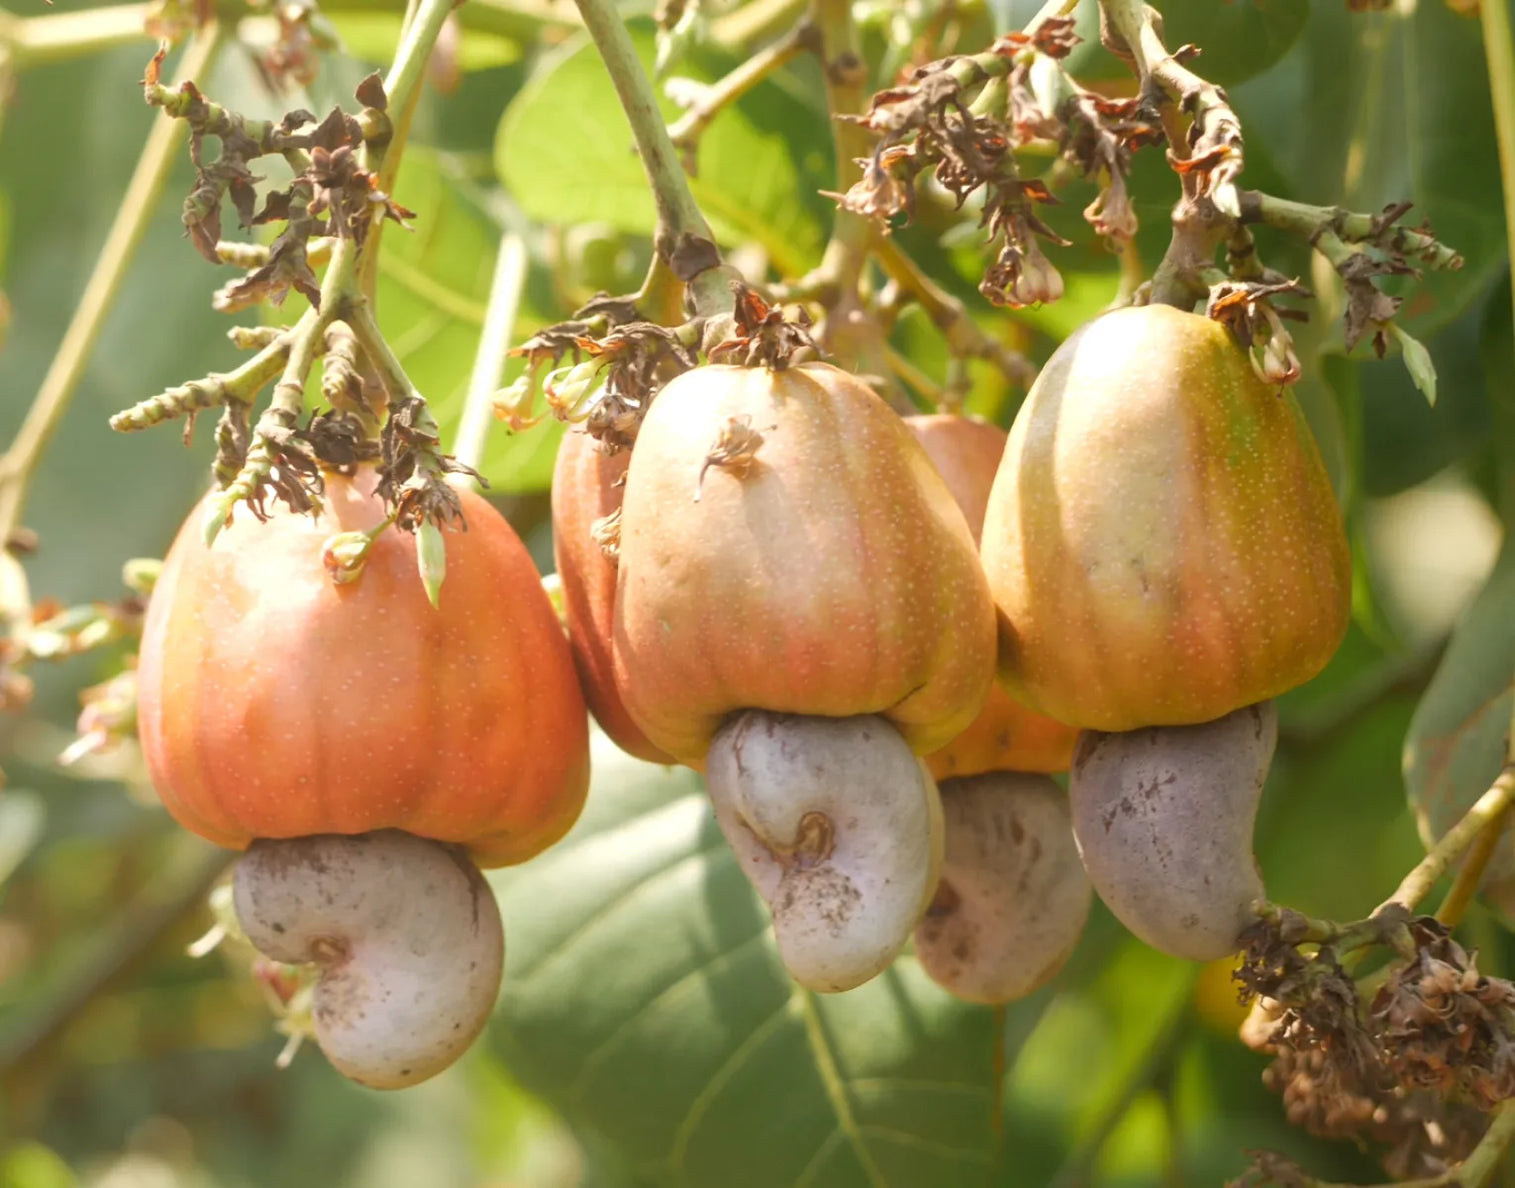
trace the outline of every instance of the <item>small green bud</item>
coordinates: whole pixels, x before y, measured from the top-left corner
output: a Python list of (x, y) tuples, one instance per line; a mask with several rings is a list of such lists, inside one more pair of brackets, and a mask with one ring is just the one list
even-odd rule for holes
[(434, 607), (438, 607), (446, 567), (445, 546), (441, 529), (432, 520), (426, 520), (416, 529), (418, 569), (429, 600)]

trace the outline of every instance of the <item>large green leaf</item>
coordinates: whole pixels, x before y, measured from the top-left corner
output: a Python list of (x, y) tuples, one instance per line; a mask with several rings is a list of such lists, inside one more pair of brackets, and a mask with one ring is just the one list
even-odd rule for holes
[(1317, 0), (1308, 32), (1278, 68), (1233, 90), (1232, 97), (1251, 144), (1265, 148), (1289, 181), (1290, 196), (1308, 202), (1372, 212), (1398, 200), (1415, 203), (1406, 225), (1428, 218), (1440, 238), (1462, 252), (1467, 265), (1459, 272), (1430, 273), (1398, 286), (1407, 297), (1401, 320), (1407, 330), (1423, 341), (1467, 307), (1504, 266), (1505, 247), (1489, 88), (1477, 22), (1455, 14), (1444, 2), (1394, 6), (1382, 13), (1354, 14), (1334, 0)]
[[(600, 738), (593, 753), (596, 773), (586, 814), (565, 841), (528, 865), (495, 876), (508, 935), (506, 985), (491, 1035), (495, 1047), (521, 1081), (561, 1110), (574, 1125), (609, 1143), (640, 1178), (662, 1185), (838, 1188), (985, 1184), (999, 1161), (996, 1133), (999, 1028), (994, 1010), (963, 1004), (936, 987), (908, 955), (869, 984), (846, 994), (819, 997), (792, 984), (777, 957), (766, 909), (755, 896), (715, 824), (698, 777), (686, 770), (657, 768), (629, 758)], [(1019, 1035), (1040, 1006), (1027, 1002), (1010, 1008), (1003, 1035)]]
[[(581, 37), (555, 56), (508, 108), (499, 128), (495, 165), (507, 189), (528, 215), (553, 225), (601, 221), (624, 231), (650, 233), (656, 222), (652, 196), (608, 74), (593, 46)], [(823, 117), (775, 83), (766, 83), (719, 115), (701, 139), (698, 175), (690, 179), (692, 191), (719, 238), (728, 243), (757, 241), (782, 272), (795, 276), (817, 260), (824, 235), (815, 192), (831, 183)], [(685, 61), (680, 70), (708, 82), (734, 63), (714, 58), (708, 63)], [(645, 68), (654, 55), (651, 25), (635, 21), (632, 30)], [(676, 119), (677, 109), (664, 103), (664, 116)]]
[[(1515, 578), (1515, 547), (1508, 542), (1492, 574), (1459, 623), (1444, 658), (1414, 715), (1404, 749), (1404, 774), (1409, 798), (1427, 842), (1445, 833), (1493, 782), (1505, 762), (1505, 749), (1515, 698)], [(1515, 871), (1515, 836), (1506, 833), (1490, 872), (1500, 877)]]

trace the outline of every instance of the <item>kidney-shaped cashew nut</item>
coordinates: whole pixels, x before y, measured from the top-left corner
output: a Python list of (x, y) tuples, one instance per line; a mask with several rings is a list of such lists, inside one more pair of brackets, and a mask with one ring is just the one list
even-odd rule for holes
[(823, 718), (746, 710), (725, 723), (715, 737), (706, 760), (707, 782), (717, 818), (744, 871), (771, 909), (780, 956), (793, 978), (807, 988), (828, 993), (854, 988), (883, 970), (905, 943), (935, 890), (942, 850), (941, 808), (934, 782), (895, 728), (880, 717)]
[(1091, 906), (1092, 890), (1075, 845), (1067, 799), (1061, 789), (1047, 776), (1004, 771), (942, 781), (940, 791), (946, 830), (945, 856), (940, 883), (930, 907), (915, 931), (915, 952), (926, 972), (943, 987), (968, 1002), (1001, 1003), (1024, 997), (1052, 978), (1075, 949)]
[(494, 1004), (503, 970), (504, 935), (496, 901), (482, 875), (460, 848), (394, 830), (351, 836), (329, 835), (253, 842), (235, 868), (234, 910), (250, 942), (270, 959), (290, 964), (315, 963), (320, 969), (312, 1009), (317, 1042), (332, 1064), (347, 1077), (373, 1088), (402, 1088), (430, 1078), (457, 1059), (483, 1028)]
[(1207, 962), (1237, 951), (1240, 932), (1254, 919), (1250, 906), (1265, 893), (1253, 856), (1253, 830), (1259, 801), (1276, 742), (1277, 724), (1272, 702), (1264, 702), (1200, 725), (1147, 728), (1123, 733), (1084, 732), (1079, 739), (1070, 776), (1070, 805), (1081, 858), (1101, 899), (1131, 932), (1154, 948), (1177, 957)]

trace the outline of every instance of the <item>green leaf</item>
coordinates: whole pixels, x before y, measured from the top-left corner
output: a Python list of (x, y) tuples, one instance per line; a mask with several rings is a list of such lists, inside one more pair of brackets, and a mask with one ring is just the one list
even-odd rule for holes
[[(500, 179), (528, 216), (555, 225), (600, 221), (627, 232), (651, 233), (656, 222), (652, 195), (608, 73), (592, 45), (580, 37), (564, 48), (509, 106), (499, 126), (495, 160)], [(771, 81), (721, 113), (705, 133), (700, 146), (698, 175), (689, 179), (692, 192), (720, 241), (729, 244), (756, 240), (783, 274), (798, 275), (819, 258), (823, 236), (816, 191), (830, 183), (823, 117)], [(680, 71), (709, 82), (734, 63), (727, 59), (690, 59)], [(650, 22), (636, 21), (631, 30), (645, 69), (650, 69), (654, 39)], [(678, 110), (664, 103), (664, 117), (674, 120)]]
[[(508, 936), (506, 982), (491, 1034), (496, 1049), (523, 1084), (555, 1105), (573, 1125), (612, 1145), (639, 1177), (662, 1185), (832, 1188), (982, 1184), (996, 1164), (997, 1012), (961, 1003), (934, 985), (909, 955), (867, 985), (843, 995), (817, 996), (792, 985), (777, 957), (766, 907), (756, 897), (719, 831), (695, 773), (640, 764), (597, 736), (594, 781), (585, 815), (565, 841), (527, 865), (495, 876)], [(1009, 1007), (1004, 1032), (1011, 1035), (1040, 1009), (1033, 1000)]]
[(1422, 393), (1430, 406), (1435, 407), (1437, 396), (1435, 366), (1427, 349), (1423, 344), (1405, 331), (1396, 323), (1390, 322), (1389, 327), (1401, 347), (1404, 364), (1416, 386)]
[[(1190, 65), (1201, 77), (1227, 87), (1267, 70), (1291, 48), (1306, 26), (1310, 13), (1309, 0), (1165, 0), (1160, 5), (1165, 43), (1171, 50), (1190, 43), (1202, 52)], [(1075, 11), (1077, 33), (1083, 39), (1065, 62), (1075, 79), (1131, 78), (1130, 68), (1100, 45), (1096, 0), (1082, 0)], [(1042, 6), (1042, 0), (991, 0), (1000, 30), (1020, 30)]]
[[(328, 17), (340, 35), (344, 51), (351, 56), (371, 63), (387, 65), (394, 55), (404, 14), (402, 9), (391, 13), (377, 12), (329, 13)], [(522, 48), (515, 40), (473, 28), (462, 33), (457, 46), (457, 64), (463, 71), (477, 71), (510, 64), (521, 58)]]
[[(1488, 82), (1478, 24), (1452, 12), (1445, 3), (1421, 3), (1366, 16), (1349, 13), (1344, 5), (1316, 4), (1309, 30), (1278, 68), (1233, 90), (1231, 97), (1245, 128), (1249, 147), (1264, 148), (1289, 180), (1289, 198), (1373, 213), (1399, 200), (1415, 203), (1404, 225), (1428, 219), (1439, 238), (1462, 253), (1466, 265), (1458, 272), (1431, 272), (1384, 286), (1406, 297), (1399, 319), (1409, 332), (1426, 339), (1468, 307), (1504, 267), (1505, 248), (1501, 193)], [(1249, 168), (1242, 184), (1258, 185)]]
[[(1416, 711), (1404, 747), (1404, 773), (1408, 796), (1424, 841), (1428, 843), (1444, 834), (1492, 783), (1504, 765), (1515, 695), (1515, 621), (1515, 547), (1507, 542), (1494, 571), (1457, 626), (1446, 653)], [(1515, 836), (1506, 831), (1490, 867), (1491, 879), (1515, 874)]]
[[(411, 233), (391, 225), (385, 232), (380, 261), (377, 307), (382, 328), (413, 382), (427, 399), (442, 430), (443, 445), (450, 446), (458, 427), (488, 299), (500, 228), (472, 202), (443, 157), (411, 145), (396, 190), (396, 200), (417, 213)], [(548, 488), (562, 426), (552, 421), (523, 434), (510, 434), (501, 426), (492, 426), (480, 469), (496, 494), (540, 491)], [(524, 309), (512, 338), (518, 342), (547, 318)]]

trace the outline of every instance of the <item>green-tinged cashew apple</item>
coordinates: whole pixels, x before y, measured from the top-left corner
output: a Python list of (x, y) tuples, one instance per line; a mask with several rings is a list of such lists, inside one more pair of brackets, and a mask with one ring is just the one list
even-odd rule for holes
[(1340, 512), (1311, 433), (1291, 393), (1265, 386), (1227, 329), (1206, 317), (1162, 305), (1117, 309), (1082, 326), (1051, 356), (1015, 420), (986, 514), (981, 554), (999, 612), (1001, 677), (1012, 692), (1059, 721), (1103, 731), (1206, 722), (1291, 689), (1315, 675), (1335, 652), (1349, 621), (1351, 577), (1347, 542)]
[(438, 610), (430, 605), (417, 572), (415, 540), (408, 534), (388, 529), (376, 536), (359, 579), (336, 585), (322, 564), (323, 542), (337, 533), (370, 530), (387, 516), (370, 468), (351, 478), (328, 475), (321, 513), (312, 519), (275, 506), (266, 522), (243, 510), (209, 548), (201, 540), (202, 510), (192, 513), (169, 553), (149, 606), (141, 648), (139, 730), (149, 773), (166, 807), (183, 826), (223, 846), (242, 850), (253, 840), (392, 829), (463, 846), (483, 866), (523, 861), (559, 838), (578, 817), (588, 781), (587, 714), (564, 637), (526, 548), (505, 521), (481, 496), (459, 489), (468, 530), (446, 534), (447, 569)]
[(591, 712), (609, 737), (625, 751), (648, 762), (670, 763), (670, 757), (650, 743), (629, 715), (615, 684), (611, 652), (622, 485), (631, 454), (625, 449), (609, 455), (589, 433), (573, 430), (564, 435), (555, 464), (551, 492), (555, 563), (560, 580), (568, 635), (580, 681)]
[(613, 652), (618, 684), (627, 708), (652, 743), (684, 763), (699, 766), (726, 716), (747, 708), (836, 717), (877, 713), (891, 722), (919, 754), (933, 752), (961, 732), (981, 711), (994, 675), (994, 614), (971, 534), (943, 479), (901, 421), (862, 381), (830, 365), (809, 363), (782, 369), (705, 366), (677, 376), (659, 393), (640, 430), (629, 467), (623, 504)]
[(1241, 931), (1254, 920), (1252, 906), (1265, 892), (1253, 855), (1253, 832), (1258, 805), (1277, 739), (1277, 720), (1272, 702), (1242, 708), (1216, 721), (1193, 726), (1153, 727), (1123, 733), (1084, 732), (1075, 753), (1068, 794), (1079, 852), (1094, 888), (1115, 916), (1137, 937), (1168, 955), (1199, 961), (1215, 960), (1238, 950)]
[[(1067, 770), (1079, 731), (1024, 706), (996, 683), (980, 716), (948, 745), (926, 757), (928, 766), (937, 780), (996, 771), (1054, 772)], [(933, 414), (907, 417), (905, 423), (931, 458), (963, 512), (976, 541), (980, 540), (990, 492), (1005, 449), (1007, 433), (995, 425), (958, 416)]]
[(1000, 1003), (1024, 997), (1054, 977), (1078, 944), (1091, 904), (1092, 890), (1075, 845), (1067, 797), (1046, 775), (993, 772), (977, 776), (944, 781), (939, 788), (945, 825), (945, 852), (941, 878), (931, 905), (915, 932), (915, 952), (927, 974), (955, 995), (971, 1002)]

